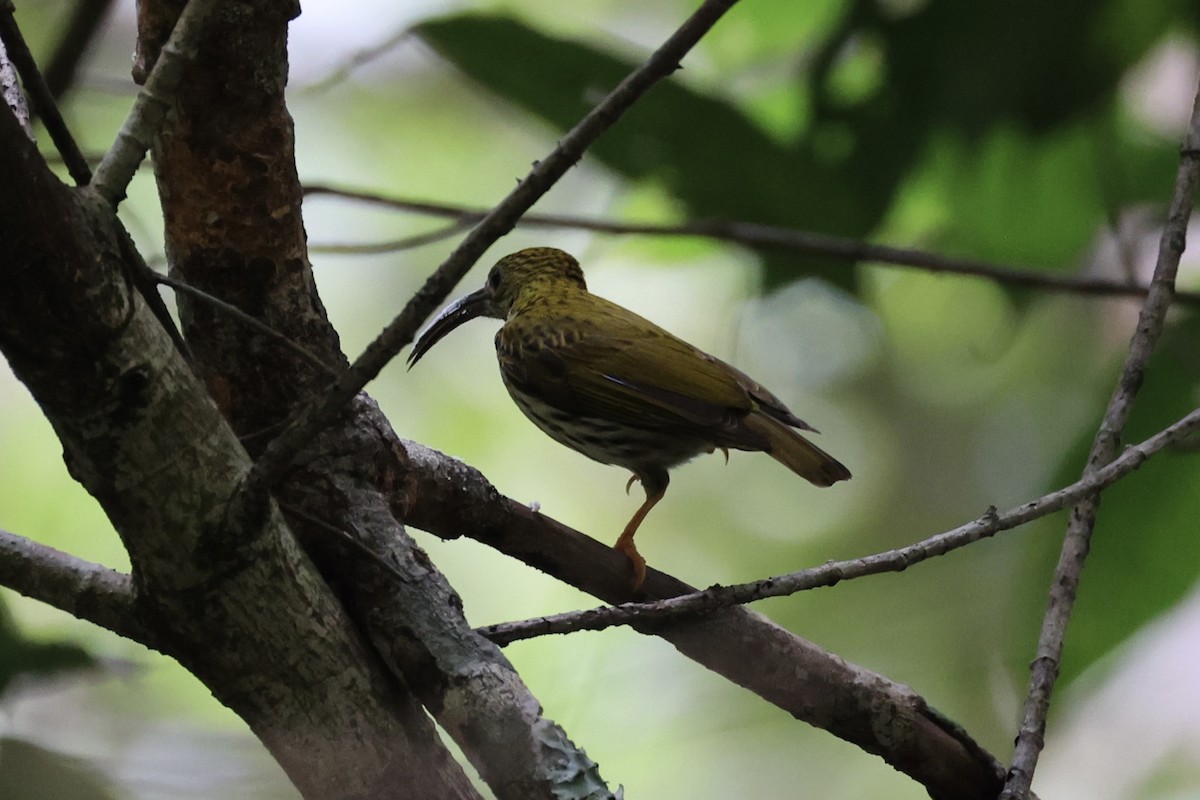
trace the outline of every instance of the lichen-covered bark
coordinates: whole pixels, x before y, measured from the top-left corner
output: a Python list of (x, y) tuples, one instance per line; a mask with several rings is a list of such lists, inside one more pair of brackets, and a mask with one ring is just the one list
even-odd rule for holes
[(357, 619), (361, 619), (378, 653), (396, 673), (404, 675), (421, 701), (460, 746), (498, 798), (564, 800), (571, 798), (599, 800), (612, 797), (595, 763), (572, 743), (560, 726), (542, 716), (542, 709), (500, 649), (473, 631), (462, 613), (461, 600), (393, 516), (389, 495), (362, 479), (365, 474), (391, 482), (397, 461), (385, 444), (396, 439), (375, 404), (362, 397), (355, 404), (354, 422), (326, 432), (318, 443), (319, 457), (304, 466), (303, 478), (293, 483), (288, 499), (308, 508), (319, 502), (342, 510), (337, 517), (374, 556), (320, 532), (305, 541), (322, 564), (337, 566), (327, 570)]
[[(412, 688), (501, 799), (611, 797), (596, 768), (554, 723), (542, 718), (540, 706), (500, 650), (470, 630), (453, 590), (408, 537), (390, 510), (387, 491), (397, 461), (389, 450), (390, 428), (371, 401), (360, 397), (335, 424), (316, 437), (275, 490), (312, 555), (399, 682)], [(270, 325), (330, 366), (343, 368), (345, 361), (317, 294), (306, 252), (300, 209), (301, 191), (294, 162), (292, 121), (285, 107), (286, 22), (295, 10), (289, 3), (227, 3), (184, 78), (170, 115), (155, 141), (155, 167), (163, 203), (170, 267), (176, 275)], [(188, 297), (181, 305), (185, 335), (210, 393), (253, 457), (300, 407), (319, 397), (331, 375), (216, 308)], [(140, 5), (141, 52), (149, 64), (177, 4), (148, 0)], [(390, 562), (394, 572), (385, 572), (359, 550), (344, 550), (334, 529), (352, 533)]]
[(257, 515), (229, 515), (226, 510), (251, 462), (209, 396), (126, 277), (110, 212), (88, 192), (65, 188), (47, 170), (9, 113), (0, 114), (0, 172), (7, 180), (0, 197), (0, 347), (58, 432), (71, 473), (97, 498), (115, 524), (133, 564), (137, 615), (153, 646), (180, 660), (255, 730), (306, 796), (326, 798), (413, 796), (470, 798), (478, 796), (441, 747), (421, 708), (379, 664), (272, 507)]
[[(301, 210), (301, 190), (295, 166), (293, 124), (283, 99), (287, 76), (286, 24), (299, 10), (292, 2), (225, 2), (186, 73), (169, 118), (154, 141), (154, 164), (161, 197), (170, 267), (176, 276), (238, 307), (301, 345), (332, 367), (345, 366), (336, 331), (329, 325), (309, 268)], [(196, 357), (197, 368), (223, 413), (254, 454), (301, 402), (320, 389), (330, 375), (215, 307), (183, 295), (179, 299), (185, 334)], [(139, 4), (139, 52), (154, 54), (177, 11), (177, 3), (148, 0)]]

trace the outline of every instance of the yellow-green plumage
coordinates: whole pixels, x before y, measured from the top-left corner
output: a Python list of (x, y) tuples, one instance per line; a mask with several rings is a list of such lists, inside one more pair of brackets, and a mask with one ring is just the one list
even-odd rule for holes
[(781, 401), (739, 370), (692, 346), (631, 311), (588, 292), (578, 262), (566, 252), (551, 248), (530, 248), (504, 257), (491, 269), (485, 287), (450, 306), (437, 317), (417, 343), (409, 359), (411, 365), (453, 328), (475, 316), (491, 316), (505, 320), (495, 340), (502, 379), (515, 402), (536, 425), (556, 440), (599, 462), (626, 467), (643, 484), (647, 497), (616, 544), (633, 562), (636, 587), (644, 577), (644, 562), (633, 544), (633, 536), (645, 515), (663, 495), (670, 479), (667, 470), (701, 453), (728, 448), (765, 452), (814, 484), (825, 487), (851, 476), (845, 467), (796, 432), (813, 429), (791, 413)]

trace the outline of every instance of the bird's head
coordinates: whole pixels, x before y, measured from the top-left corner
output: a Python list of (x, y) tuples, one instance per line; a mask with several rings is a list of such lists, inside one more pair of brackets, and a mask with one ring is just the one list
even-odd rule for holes
[(489, 272), (484, 287), (453, 302), (439, 313), (419, 336), (408, 358), (409, 369), (443, 337), (468, 320), (482, 316), (506, 320), (514, 306), (521, 306), (534, 299), (553, 295), (568, 287), (586, 289), (583, 273), (576, 259), (565, 251), (546, 247), (524, 249), (501, 258)]

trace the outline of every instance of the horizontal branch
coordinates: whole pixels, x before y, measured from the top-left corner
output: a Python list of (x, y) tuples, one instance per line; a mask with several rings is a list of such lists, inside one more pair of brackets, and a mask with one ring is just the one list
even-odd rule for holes
[[(622, 222), (569, 215), (527, 214), (518, 222), (519, 226), (593, 231), (604, 234), (667, 237), (694, 237), (741, 245), (756, 250), (776, 250), (841, 259), (851, 263), (867, 261), (888, 265), (915, 268), (937, 273), (963, 275), (983, 278), (1006, 285), (1100, 297), (1144, 297), (1149, 288), (1145, 285), (1100, 277), (1068, 274), (941, 255), (920, 249), (874, 244), (851, 239), (755, 223), (726, 220), (702, 220), (673, 225)], [(305, 195), (328, 195), (377, 204), (410, 212), (452, 219), (459, 224), (466, 224), (484, 217), (485, 210), (458, 205), (416, 201), (319, 184), (305, 186)], [(452, 234), (454, 226), (443, 230), (383, 243), (311, 245), (310, 250), (341, 253), (374, 253), (395, 251), (428, 243)], [(1176, 301), (1200, 305), (1200, 292), (1177, 292)]]
[(135, 609), (135, 596), (130, 576), (4, 530), (0, 530), (0, 584), (30, 598), (42, 602), (154, 649), (154, 637), (141, 623)]
[[(794, 716), (877, 755), (928, 788), (932, 796), (993, 800), (1002, 782), (1003, 768), (956, 725), (949, 724), (909, 688), (828, 652), (742, 605), (706, 613), (633, 626), (644, 633), (661, 637), (688, 658)], [(499, 493), (477, 470), (419, 444), (396, 440), (394, 448), (406, 480), (393, 486), (393, 507), (402, 520), (447, 540), (465, 535), (611, 604), (631, 600), (627, 558), (620, 552)], [(693, 593), (697, 589), (651, 567), (643, 587), (644, 597), (664, 598)]]
[(855, 559), (829, 562), (818, 567), (747, 583), (710, 589), (647, 603), (628, 603), (487, 626), (477, 629), (481, 634), (501, 645), (542, 635), (567, 633), (583, 630), (599, 630), (618, 625), (643, 624), (673, 616), (696, 613), (836, 584), (842, 581), (882, 573), (903, 571), (914, 564), (943, 554), (1058, 511), (1088, 495), (1100, 491), (1136, 469), (1154, 454), (1200, 429), (1200, 413), (1198, 409), (1144, 442), (1130, 447), (1120, 458), (1068, 486), (1002, 513), (992, 509), (978, 519), (904, 547)]

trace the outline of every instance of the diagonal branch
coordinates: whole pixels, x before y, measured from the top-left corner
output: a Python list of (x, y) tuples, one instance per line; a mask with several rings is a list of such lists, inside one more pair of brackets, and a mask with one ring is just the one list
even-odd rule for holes
[(490, 245), (513, 228), (519, 218), (581, 158), (590, 145), (655, 84), (678, 69), (681, 60), (737, 0), (708, 0), (639, 68), (629, 75), (564, 137), (545, 159), (539, 160), (516, 188), (483, 218), (418, 291), (402, 311), (366, 349), (319, 403), (309, 407), (262, 453), (246, 483), (249, 496), (262, 493), (278, 481), (295, 456), (321, 427), (325, 425), (412, 340), (422, 321), (444, 300), (448, 293)]
[[(1174, 284), (1200, 175), (1200, 92), (1198, 88), (1182, 152), (1167, 223), (1163, 229), (1153, 279), (1130, 343), (1128, 356), (1095, 438), (1083, 474), (1086, 479), (1112, 462), (1143, 377), (1147, 363), (1162, 330), (1174, 292)], [(1073, 608), (1082, 571), (1089, 551), (1100, 497), (1094, 492), (1084, 496), (1074, 505), (1051, 587), (1049, 601), (1042, 625), (1009, 775), (1001, 797), (1005, 800), (1019, 800), (1028, 796), (1044, 736), (1051, 695), (1059, 670), (1066, 627)]]
[[(391, 354), (340, 382), (341, 397), (326, 395), (329, 377), (289, 358), (248, 359), (242, 331), (223, 315), (185, 314), (199, 373), (213, 385), (222, 410), (239, 434), (272, 429), (296, 409), (323, 407), (338, 423), (322, 417), (292, 440), (291, 450), (251, 451), (259, 460), (228, 516), (253, 519), (274, 491), (291, 506), (352, 532), (395, 568), (380, 571), (370, 559), (344, 559), (306, 538), (308, 550), (366, 635), (397, 684), (410, 688), (460, 747), (498, 798), (559, 797), (564, 784), (596, 798), (611, 796), (594, 764), (548, 718), (498, 648), (472, 632), (450, 587), (400, 528), (376, 485), (384, 482), (374, 429), (387, 427), (367, 397), (356, 397), (366, 381), (385, 365)], [(219, 37), (208, 40), (156, 143), (156, 163), (168, 225), (167, 244), (174, 270), (195, 285), (269, 321), (273, 328), (300, 341), (327, 363), (338, 363), (337, 338), (314, 291), (297, 213), (300, 191), (291, 150), (291, 124), (283, 105), (282, 82), (264, 80), (259, 62), (242, 58), (244, 38), (224, 14)], [(511, 201), (467, 238), (455, 262), (464, 272), (480, 252), (582, 155), (585, 147), (654, 81), (645, 79), (584, 127), (586, 134), (566, 143), (543, 169), (535, 169)], [(684, 28), (699, 38), (732, 2), (712, 2)], [(260, 197), (248, 203), (242, 184), (228, 175), (244, 165)], [(257, 41), (270, 52), (283, 53), (281, 35), (273, 25)], [(254, 104), (228, 93), (244, 83), (263, 92)], [(429, 309), (408, 312), (409, 332), (440, 299), (427, 297)], [(304, 448), (303, 466), (292, 471), (294, 454)], [(283, 74), (283, 59), (271, 63), (273, 79)], [(167, 25), (144, 22), (142, 30), (168, 30)], [(209, 225), (209, 219), (237, 220), (226, 227)], [(454, 284), (442, 268), (443, 294)], [(659, 64), (653, 72), (665, 76), (672, 66)], [(392, 338), (393, 354), (407, 340)], [(274, 25), (283, 15), (264, 11)]]
[(821, 566), (747, 583), (715, 588), (658, 601), (607, 606), (526, 620), (485, 626), (478, 631), (501, 646), (520, 640), (548, 634), (560, 634), (583, 630), (600, 630), (617, 625), (635, 625), (795, 593), (870, 575), (903, 571), (913, 565), (1048, 515), (1106, 488), (1138, 468), (1150, 457), (1200, 430), (1200, 408), (1141, 443), (1129, 448), (1118, 458), (1102, 468), (1087, 473), (1073, 484), (1001, 513), (991, 510), (981, 518), (907, 546), (855, 559), (827, 562)]
[(19, 72), (36, 114), (40, 116), (53, 142), (61, 155), (71, 177), (79, 185), (87, 184), (91, 177), (91, 172), (83, 155), (65, 123), (55, 101), (53, 91), (38, 68), (13, 15), (13, 5), (11, 0), (0, 0), (0, 37), (3, 41), (9, 56)]

